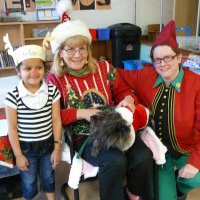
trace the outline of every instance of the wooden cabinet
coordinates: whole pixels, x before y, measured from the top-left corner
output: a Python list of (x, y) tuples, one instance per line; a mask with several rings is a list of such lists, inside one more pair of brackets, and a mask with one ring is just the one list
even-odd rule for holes
[(33, 44), (42, 45), (42, 42), (44, 38), (44, 36), (34, 36), (37, 34), (34, 34), (34, 30), (44, 29), (51, 30), (55, 27), (60, 23), (62, 22), (58, 21), (40, 21), (38, 22), (31, 23), (29, 22), (24, 22), (23, 25), (23, 32), (24, 40), (24, 44), (28, 45), (29, 44)]
[[(3, 36), (7, 33), (8, 33), (10, 41), (13, 47), (15, 46), (33, 44), (42, 45), (42, 40), (43, 42), (44, 37), (35, 37), (33, 33), (34, 28), (35, 29), (52, 29), (60, 23), (60, 21), (41, 21), (37, 22), (14, 22), (4, 23), (0, 23), (0, 51), (3, 51), (5, 45), (3, 41)], [(6, 67), (0, 68), (0, 77), (15, 75), (16, 75), (15, 69), (14, 66), (10, 66)], [(51, 53), (50, 49), (47, 49), (47, 55), (51, 54)], [(47, 56), (50, 57), (52, 56)]]
[(104, 56), (109, 59), (111, 60), (112, 58), (112, 41), (110, 40), (96, 40), (92, 42), (91, 47), (92, 54), (94, 58), (99, 59), (100, 56)]
[[(199, 0), (174, 0), (173, 11), (173, 19), (175, 20), (177, 28), (178, 27), (180, 27), (189, 26), (191, 31), (191, 35), (196, 35), (197, 22), (198, 14), (198, 6)], [(177, 31), (177, 35), (185, 35), (185, 32), (183, 31)]]
[[(9, 35), (10, 41), (13, 47), (14, 46), (33, 44), (42, 45), (42, 40), (43, 42), (44, 37), (34, 37), (33, 30), (36, 29), (45, 29), (47, 28), (51, 30), (52, 29), (61, 22), (59, 21), (39, 21), (35, 22), (26, 22), (4, 23), (0, 23), (0, 51), (4, 50), (5, 45), (3, 41), (3, 37), (7, 32)], [(97, 40), (92, 42), (91, 48), (92, 52), (94, 58), (98, 59), (100, 56), (104, 56), (110, 59), (112, 58), (112, 45), (111, 40), (107, 41), (101, 41)], [(12, 75), (16, 75), (15, 68), (12, 66), (8, 66), (10, 67), (6, 67), (0, 68), (0, 77), (10, 76)], [(49, 62), (52, 58), (51, 53), (50, 46), (49, 44), (49, 49), (47, 49), (48, 58), (50, 58), (47, 63), (48, 67), (51, 66), (51, 62)]]
[(2, 40), (4, 35), (7, 33), (9, 34), (9, 37), (12, 45), (14, 46), (28, 44), (37, 44), (41, 45), (42, 41), (45, 38), (43, 37), (34, 37), (33, 34), (33, 30), (36, 29), (53, 28), (61, 22), (59, 21), (38, 21), (36, 22), (20, 22), (0, 23), (0, 36), (1, 40), (0, 45), (0, 50), (4, 50), (4, 44)]

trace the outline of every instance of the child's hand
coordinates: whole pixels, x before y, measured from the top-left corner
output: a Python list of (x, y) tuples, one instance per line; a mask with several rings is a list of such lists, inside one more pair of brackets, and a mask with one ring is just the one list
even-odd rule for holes
[(61, 149), (60, 145), (58, 144), (55, 145), (59, 145), (59, 147), (54, 148), (54, 152), (53, 150), (51, 157), (51, 161), (53, 169), (55, 169), (57, 167), (61, 160)]
[(28, 169), (29, 162), (28, 161), (26, 157), (22, 154), (16, 157), (16, 165), (19, 169), (19, 170), (23, 171), (27, 171)]

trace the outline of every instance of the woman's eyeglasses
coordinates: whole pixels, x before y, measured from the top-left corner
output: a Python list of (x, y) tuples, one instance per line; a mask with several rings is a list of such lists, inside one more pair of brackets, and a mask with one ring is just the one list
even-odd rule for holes
[(67, 54), (68, 55), (73, 56), (77, 53), (75, 52), (79, 52), (79, 54), (83, 55), (88, 53), (88, 49), (86, 47), (82, 47), (78, 49), (73, 48), (69, 48), (67, 49), (63, 48), (63, 50), (65, 50)]
[(156, 58), (152, 60), (153, 64), (158, 65), (156, 64), (161, 64), (162, 60), (166, 63), (168, 63), (172, 61), (177, 55), (177, 54), (173, 56), (166, 56), (162, 58)]

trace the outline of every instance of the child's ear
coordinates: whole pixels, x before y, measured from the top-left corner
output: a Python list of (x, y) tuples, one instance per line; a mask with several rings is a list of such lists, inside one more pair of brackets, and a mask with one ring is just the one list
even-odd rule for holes
[(20, 69), (18, 65), (15, 69), (17, 73), (18, 76), (22, 75), (20, 73)]
[(23, 64), (23, 60), (22, 62), (18, 63), (16, 67), (15, 68), (16, 71), (19, 76), (20, 74), (20, 68)]

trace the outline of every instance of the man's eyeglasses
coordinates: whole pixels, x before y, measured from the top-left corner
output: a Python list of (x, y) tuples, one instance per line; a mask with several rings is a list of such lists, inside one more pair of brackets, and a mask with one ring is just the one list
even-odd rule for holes
[(156, 58), (152, 60), (153, 64), (158, 65), (156, 64), (161, 64), (162, 60), (166, 63), (168, 63), (172, 61), (177, 55), (177, 54), (173, 56), (166, 56), (162, 58)]
[(68, 55), (73, 56), (77, 53), (75, 52), (79, 52), (79, 54), (83, 55), (88, 53), (88, 49), (86, 47), (82, 47), (78, 49), (71, 48), (67, 49), (63, 48), (63, 50), (65, 50), (67, 54)]

